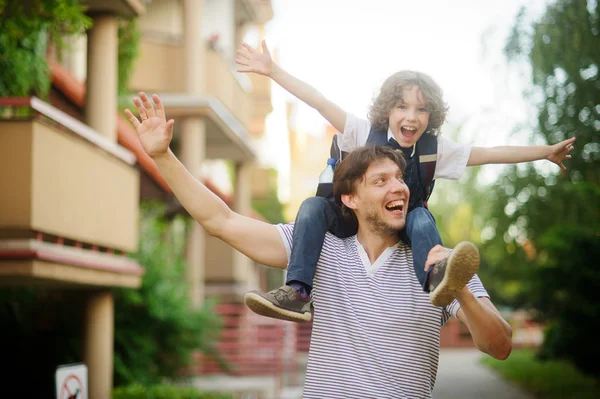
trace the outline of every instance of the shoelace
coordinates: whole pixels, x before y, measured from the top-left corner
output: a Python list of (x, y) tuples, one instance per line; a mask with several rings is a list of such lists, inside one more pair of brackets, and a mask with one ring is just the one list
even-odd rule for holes
[(272, 295), (278, 300), (282, 300), (288, 297), (288, 295), (287, 291), (283, 288), (279, 287)]

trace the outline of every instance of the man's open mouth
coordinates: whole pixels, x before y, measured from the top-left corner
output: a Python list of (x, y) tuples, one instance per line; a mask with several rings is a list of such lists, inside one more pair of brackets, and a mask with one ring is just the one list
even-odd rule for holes
[(404, 200), (396, 200), (389, 202), (385, 207), (386, 209), (394, 214), (402, 214), (404, 207)]

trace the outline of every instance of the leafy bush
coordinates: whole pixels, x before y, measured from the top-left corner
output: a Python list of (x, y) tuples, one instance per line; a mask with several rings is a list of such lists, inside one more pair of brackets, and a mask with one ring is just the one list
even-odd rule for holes
[(121, 387), (120, 387), (113, 390), (112, 399), (231, 399), (233, 396), (214, 393), (200, 393), (197, 389), (190, 387), (178, 387), (170, 385), (155, 385), (147, 387), (137, 384)]
[(500, 361), (484, 355), (481, 362), (502, 374), (504, 378), (515, 382), (538, 397), (550, 399), (588, 399), (597, 398), (600, 391), (600, 382), (583, 374), (567, 361), (541, 361), (532, 350), (514, 350), (507, 360)]
[(84, 14), (84, 8), (78, 0), (39, 0), (35, 2), (0, 0), (0, 96), (25, 96), (32, 95), (45, 96), (50, 88), (50, 79), (46, 56), (49, 40), (53, 42), (58, 50), (63, 47), (62, 36), (81, 33), (91, 26), (91, 19)]
[(141, 210), (141, 225), (139, 250), (135, 257), (145, 268), (142, 287), (138, 290), (125, 289), (116, 291), (115, 296), (115, 385), (138, 383), (146, 385), (155, 383), (162, 378), (177, 378), (183, 368), (190, 364), (192, 355), (197, 349), (206, 354), (216, 355), (214, 348), (220, 329), (220, 318), (214, 313), (210, 301), (202, 309), (194, 309), (189, 298), (188, 285), (185, 279), (185, 249), (186, 237), (184, 220), (178, 218), (172, 221), (162, 219), (163, 209), (161, 205), (145, 204)]

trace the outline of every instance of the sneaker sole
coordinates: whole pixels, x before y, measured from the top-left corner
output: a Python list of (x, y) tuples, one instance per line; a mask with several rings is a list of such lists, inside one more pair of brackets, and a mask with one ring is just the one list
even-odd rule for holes
[(297, 312), (277, 307), (269, 301), (259, 295), (252, 293), (247, 293), (244, 298), (245, 304), (249, 308), (255, 313), (264, 316), (288, 321), (299, 322), (309, 322), (312, 318), (312, 314), (309, 312)]
[(480, 261), (479, 253), (477, 247), (473, 244), (469, 242), (461, 242), (455, 247), (454, 251), (450, 254), (444, 278), (436, 290), (430, 293), (430, 301), (434, 306), (443, 307), (448, 305), (455, 299), (457, 295), (470, 280), (478, 270)]

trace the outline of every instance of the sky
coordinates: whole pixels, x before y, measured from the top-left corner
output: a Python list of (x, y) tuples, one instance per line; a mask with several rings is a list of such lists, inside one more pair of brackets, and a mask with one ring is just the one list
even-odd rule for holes
[[(523, 92), (528, 79), (525, 70), (507, 63), (502, 50), (520, 7), (524, 5), (529, 8), (529, 15), (536, 16), (545, 8), (546, 0), (453, 0), (422, 0), (418, 1), (390, 0), (273, 0), (274, 17), (266, 26), (265, 37), (271, 52), (276, 52), (279, 65), (293, 75), (307, 82), (345, 110), (365, 119), (372, 100), (384, 79), (398, 70), (413, 69), (428, 73), (441, 86), (450, 109), (447, 122), (441, 132), (462, 143), (483, 146), (527, 144), (528, 134), (521, 132), (514, 133), (516, 125), (533, 126), (535, 122), (535, 109), (524, 99)], [(267, 119), (267, 135), (270, 148), (274, 145), (288, 145), (285, 130), (285, 102), (297, 100), (274, 84), (272, 97), (274, 111)], [(306, 106), (300, 106), (296, 120), (298, 129), (315, 134), (323, 134), (325, 121), (317, 112)], [(284, 155), (270, 150), (265, 156), (280, 170), (280, 182), (285, 182), (289, 162)], [(487, 171), (488, 181), (498, 172), (491, 165)], [(460, 125), (460, 137), (453, 136)], [(285, 202), (286, 191), (279, 192)], [(252, 34), (246, 40), (253, 41)]]

